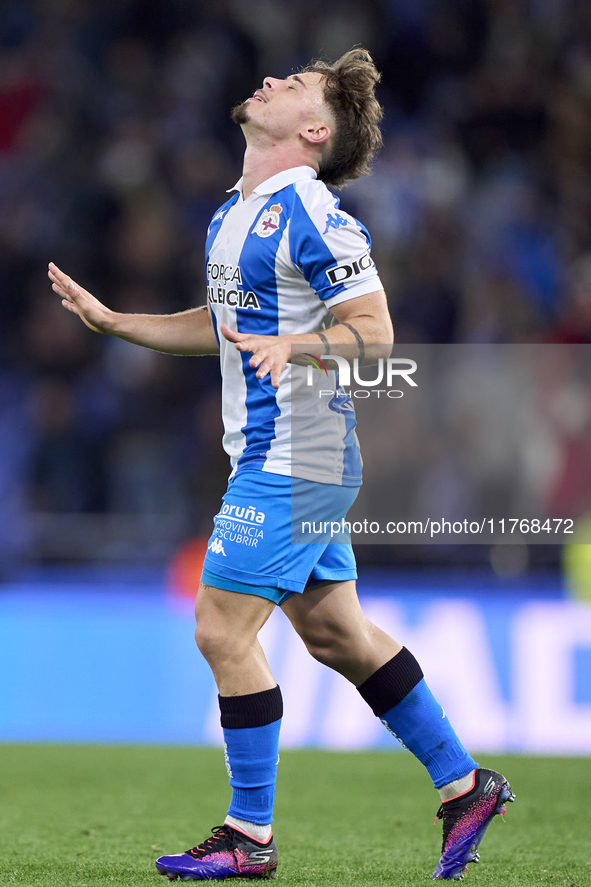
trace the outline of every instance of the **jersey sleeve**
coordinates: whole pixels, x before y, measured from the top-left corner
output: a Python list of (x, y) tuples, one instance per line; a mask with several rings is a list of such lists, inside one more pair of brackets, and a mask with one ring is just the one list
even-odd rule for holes
[(381, 289), (382, 285), (371, 255), (371, 241), (367, 230), (356, 219), (339, 209), (338, 199), (320, 182), (311, 182), (297, 192), (289, 233), (291, 259), (324, 304), (330, 308), (340, 303)]

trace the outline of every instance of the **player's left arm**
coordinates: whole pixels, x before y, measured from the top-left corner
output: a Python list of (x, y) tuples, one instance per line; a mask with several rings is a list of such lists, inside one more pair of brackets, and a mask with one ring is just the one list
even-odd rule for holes
[(338, 322), (321, 334), (317, 334), (322, 339), (326, 339), (329, 345), (344, 345), (351, 344), (357, 347), (358, 357), (362, 362), (366, 356), (366, 346), (375, 346), (379, 345), (392, 346), (394, 339), (394, 333), (386, 296), (383, 289), (341, 302), (330, 310)]
[(224, 337), (235, 344), (238, 351), (252, 353), (249, 365), (257, 370), (256, 377), (262, 379), (269, 375), (274, 388), (278, 388), (281, 374), (291, 359), (292, 346), (304, 344), (315, 349), (319, 354), (330, 353), (330, 346), (354, 345), (360, 358), (364, 360), (366, 345), (391, 345), (393, 341), (393, 330), (384, 289), (380, 290), (341, 302), (331, 309), (337, 323), (321, 332), (278, 336), (257, 335), (233, 331), (224, 323), (219, 329)]

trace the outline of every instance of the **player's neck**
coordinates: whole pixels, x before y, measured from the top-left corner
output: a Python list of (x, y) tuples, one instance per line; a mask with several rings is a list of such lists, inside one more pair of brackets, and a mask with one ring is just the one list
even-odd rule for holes
[(309, 153), (297, 146), (291, 145), (273, 145), (267, 146), (247, 146), (244, 159), (243, 172), (242, 192), (243, 198), (247, 199), (258, 185), (282, 171), (300, 166), (310, 166), (318, 171), (318, 166), (312, 158)]

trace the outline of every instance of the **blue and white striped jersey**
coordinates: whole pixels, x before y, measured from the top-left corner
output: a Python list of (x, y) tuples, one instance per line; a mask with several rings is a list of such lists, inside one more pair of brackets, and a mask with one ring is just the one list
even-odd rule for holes
[[(313, 443), (306, 457), (298, 446), (298, 457), (292, 460), (291, 413), (293, 384), (306, 385), (306, 372), (289, 364), (282, 374), (278, 391), (272, 387), (269, 376), (261, 381), (248, 363), (252, 355), (240, 352), (217, 332), (222, 322), (238, 332), (268, 335), (281, 335), (322, 331), (335, 322), (329, 308), (382, 288), (370, 254), (370, 239), (366, 230), (354, 218), (339, 210), (339, 200), (317, 178), (311, 167), (300, 167), (280, 172), (257, 187), (245, 201), (241, 194), (241, 181), (231, 190), (235, 192), (213, 217), (206, 242), (206, 272), (209, 304), (220, 346), (224, 429), (223, 444), (235, 471), (246, 468), (349, 486), (361, 484), (361, 461), (355, 430), (355, 415), (351, 399), (310, 398), (308, 421)], [(336, 372), (322, 384), (336, 391)], [(306, 434), (306, 421), (300, 424), (301, 433)]]

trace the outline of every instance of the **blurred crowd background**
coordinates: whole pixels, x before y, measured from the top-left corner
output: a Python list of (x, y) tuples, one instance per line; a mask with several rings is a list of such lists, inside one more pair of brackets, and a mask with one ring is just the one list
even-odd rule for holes
[[(0, 14), (0, 573), (37, 561), (165, 561), (183, 539), (209, 532), (229, 468), (220, 443), (219, 374), (215, 359), (173, 358), (95, 335), (61, 307), (45, 276), (50, 259), (116, 310), (167, 313), (205, 303), (203, 253), (207, 223), (240, 174), (243, 139), (229, 117), (230, 108), (259, 88), (265, 75), (285, 76), (318, 55), (332, 59), (358, 43), (370, 49), (383, 75), (379, 96), (385, 107), (385, 145), (370, 176), (341, 191), (342, 206), (362, 220), (372, 233), (374, 257), (387, 290), (399, 343), (589, 343), (591, 336), (591, 4), (582, 0), (243, 0), (2, 0)], [(583, 395), (575, 431), (590, 440), (589, 387)], [(394, 546), (387, 555), (366, 549), (361, 558), (401, 558)], [(572, 430), (566, 422), (559, 444), (568, 450)]]

